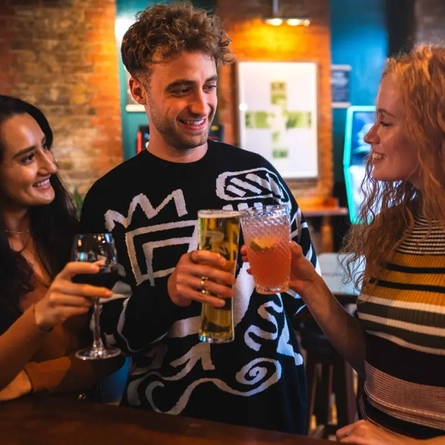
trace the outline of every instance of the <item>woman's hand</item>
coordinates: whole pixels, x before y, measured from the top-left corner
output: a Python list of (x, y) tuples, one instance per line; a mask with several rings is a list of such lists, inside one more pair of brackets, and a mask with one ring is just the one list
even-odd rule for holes
[(231, 269), (235, 269), (235, 265), (225, 259), (219, 254), (204, 250), (198, 250), (182, 255), (174, 271), (168, 279), (168, 292), (173, 303), (179, 306), (188, 306), (192, 301), (196, 301), (208, 304), (214, 307), (222, 307), (225, 303), (223, 298), (231, 298), (234, 294), (232, 287), (235, 283), (235, 279)]
[(94, 274), (99, 272), (100, 268), (100, 263), (76, 262), (70, 262), (65, 267), (55, 278), (44, 298), (35, 304), (34, 310), (36, 323), (40, 329), (47, 331), (51, 330), (55, 326), (63, 324), (68, 318), (87, 313), (92, 304), (92, 298), (108, 298), (112, 295), (111, 291), (104, 287), (93, 286), (88, 284), (72, 283), (72, 277), (78, 274)]
[(312, 287), (322, 283), (322, 279), (315, 269), (312, 263), (304, 257), (301, 246), (294, 242), (291, 242), (291, 270), (289, 287), (303, 297), (308, 291)]
[(348, 443), (360, 445), (413, 445), (420, 442), (419, 441), (403, 436), (397, 435), (390, 432), (367, 421), (361, 420), (337, 430), (336, 435), (338, 441), (342, 443)]
[[(314, 268), (311, 262), (304, 257), (301, 246), (292, 241), (291, 244), (291, 270), (289, 287), (303, 297), (310, 287), (320, 282), (321, 278)], [(243, 262), (248, 262), (247, 248), (244, 244), (240, 250), (241, 256)], [(250, 268), (246, 272), (251, 273)]]
[(29, 378), (27, 373), (23, 369), (7, 386), (0, 391), (0, 401), (6, 401), (15, 399), (24, 395), (29, 394), (32, 390), (32, 386)]
[[(244, 245), (243, 245), (240, 250), (241, 257), (243, 262), (249, 262), (248, 260), (247, 251), (247, 247)], [(251, 270), (249, 269), (246, 271), (250, 274), (251, 274)]]

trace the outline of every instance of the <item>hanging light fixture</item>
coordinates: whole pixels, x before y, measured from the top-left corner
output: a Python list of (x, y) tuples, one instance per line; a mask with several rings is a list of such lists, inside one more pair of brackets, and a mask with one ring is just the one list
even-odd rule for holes
[(305, 12), (305, 8), (303, 2), (301, 2), (302, 6), (303, 14), (297, 14), (290, 16), (286, 16), (280, 15), (279, 0), (272, 0), (272, 15), (263, 19), (264, 22), (273, 26), (279, 26), (285, 23), (291, 26), (309, 26), (311, 21), (307, 14)]

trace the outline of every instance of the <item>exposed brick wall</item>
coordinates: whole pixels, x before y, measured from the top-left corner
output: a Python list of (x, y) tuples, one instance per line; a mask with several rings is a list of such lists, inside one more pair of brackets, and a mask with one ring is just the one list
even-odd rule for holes
[(445, 44), (445, 28), (444, 24), (445, 20), (445, 2), (441, 0), (416, 0), (415, 5), (415, 43), (434, 43)]
[[(307, 61), (316, 62), (318, 66), (318, 105), (319, 157), (319, 180), (287, 181), (297, 196), (331, 196), (333, 180), (332, 147), (332, 126), (330, 80), (330, 57), (329, 0), (318, 0), (306, 1), (307, 10), (312, 20), (310, 27), (291, 27), (286, 25), (275, 27), (262, 23), (261, 17), (270, 15), (272, 2), (268, 0), (219, 0), (215, 11), (221, 18), (232, 41), (231, 47), (238, 60), (285, 61)], [(220, 84), (219, 121), (226, 125), (226, 140), (230, 143), (238, 144), (236, 89), (236, 65), (221, 68)], [(284, 6), (290, 12), (295, 1), (282, 2)]]
[(11, 94), (12, 86), (16, 81), (13, 67), (16, 62), (16, 56), (12, 50), (12, 42), (14, 39), (15, 34), (10, 22), (9, 18), (13, 13), (13, 9), (3, 2), (0, 6), (0, 92), (7, 94)]
[(46, 113), (55, 134), (55, 144), (54, 149), (64, 181), (72, 188), (76, 186), (83, 195), (95, 180), (122, 161), (121, 123), (119, 102), (118, 59), (114, 34), (115, 0), (1, 0), (0, 13), (0, 93), (15, 95), (37, 105)]

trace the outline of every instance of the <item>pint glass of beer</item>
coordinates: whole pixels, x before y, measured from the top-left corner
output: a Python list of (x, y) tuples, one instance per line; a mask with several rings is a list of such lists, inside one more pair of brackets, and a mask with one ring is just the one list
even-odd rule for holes
[(288, 290), (289, 286), (291, 259), (290, 243), (291, 239), (289, 207), (281, 205), (272, 205), (248, 209), (241, 214), (241, 224), (251, 272), (255, 282), (257, 292), (261, 294), (272, 294)]
[[(239, 243), (240, 229), (239, 212), (223, 210), (200, 210), (198, 213), (198, 241), (199, 249), (212, 251), (221, 255), (228, 261), (223, 269), (235, 275)], [(225, 305), (219, 309), (206, 304), (202, 304), (201, 321), (201, 325), (199, 337), (201, 341), (212, 343), (224, 343), (234, 341), (234, 329), (232, 303), (232, 299), (229, 298), (225, 300)]]

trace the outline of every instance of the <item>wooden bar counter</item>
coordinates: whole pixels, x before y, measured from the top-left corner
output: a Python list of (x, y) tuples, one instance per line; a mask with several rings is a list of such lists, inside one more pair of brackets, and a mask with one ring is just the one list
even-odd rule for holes
[(58, 397), (31, 396), (0, 404), (0, 445), (103, 445), (125, 445), (129, 444), (166, 445), (292, 445), (328, 445), (332, 442), (259, 429), (231, 425), (203, 420), (150, 412), (129, 408), (98, 404), (83, 400), (77, 401)]

